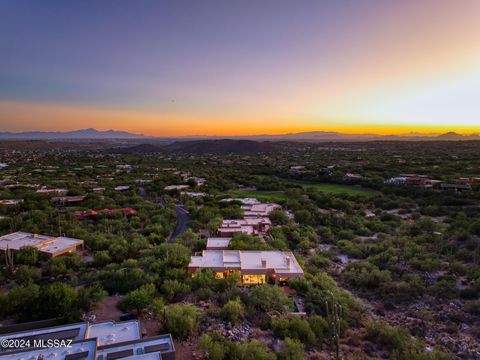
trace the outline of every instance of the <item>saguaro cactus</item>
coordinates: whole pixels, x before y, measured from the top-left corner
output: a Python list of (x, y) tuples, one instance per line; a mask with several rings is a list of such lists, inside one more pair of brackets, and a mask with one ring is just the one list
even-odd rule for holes
[(14, 266), (14, 258), (11, 249), (7, 246), (5, 253), (5, 257), (6, 267), (10, 269), (12, 269)]
[(327, 320), (330, 326), (331, 332), (331, 338), (332, 344), (335, 350), (335, 360), (341, 360), (340, 351), (340, 346), (341, 322), (343, 315), (343, 309), (341, 305), (337, 303), (333, 295), (330, 292), (329, 297), (325, 302), (325, 306), (326, 310)]

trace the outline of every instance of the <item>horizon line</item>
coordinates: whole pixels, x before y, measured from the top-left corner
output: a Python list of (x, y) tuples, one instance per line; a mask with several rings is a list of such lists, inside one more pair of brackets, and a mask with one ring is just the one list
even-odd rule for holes
[(353, 136), (357, 135), (366, 136), (377, 136), (382, 137), (395, 136), (418, 137), (432, 137), (452, 133), (458, 134), (464, 136), (476, 136), (480, 135), (480, 132), (470, 132), (450, 130), (442, 132), (427, 132), (415, 131), (396, 133), (392, 132), (392, 133), (362, 132), (346, 132), (331, 130), (311, 130), (274, 133), (231, 134), (199, 134), (177, 135), (157, 135), (141, 133), (122, 129), (113, 129), (111, 128), (103, 130), (98, 128), (88, 127), (69, 130), (32, 130), (16, 131), (0, 130), (0, 134), (6, 134), (19, 135), (29, 133), (54, 133), (63, 134), (71, 132), (77, 132), (93, 130), (100, 133), (109, 132), (122, 132), (134, 136), (150, 138), (178, 138), (201, 137), (250, 137), (273, 136), (277, 136), (296, 135), (318, 133), (348, 135)]

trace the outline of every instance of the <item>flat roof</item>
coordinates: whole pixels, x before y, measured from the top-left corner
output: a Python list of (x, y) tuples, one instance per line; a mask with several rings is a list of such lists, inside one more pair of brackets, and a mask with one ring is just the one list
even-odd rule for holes
[(267, 215), (271, 212), (277, 209), (281, 209), (281, 206), (277, 204), (273, 203), (257, 203), (255, 204), (246, 204), (241, 206), (241, 207), (244, 211), (245, 215), (250, 214), (255, 215)]
[(189, 185), (169, 185), (164, 187), (164, 190), (181, 190), (189, 188)]
[(246, 205), (259, 204), (260, 202), (255, 198), (224, 198), (226, 199), (222, 199), (221, 202), (229, 202), (236, 201), (241, 202), (241, 203)]
[(218, 228), (218, 230), (216, 231), (223, 233), (231, 233), (233, 234), (239, 232), (250, 234), (254, 234), (254, 231), (253, 226), (247, 225), (243, 225), (245, 226), (236, 226), (222, 227)]
[(0, 335), (0, 341), (7, 339), (32, 338), (38, 338), (43, 337), (50, 335), (56, 338), (69, 338), (74, 340), (78, 340), (85, 339), (88, 324), (84, 322), (78, 323), (63, 325), (56, 326), (44, 328), (34, 329), (10, 333)]
[(0, 250), (5, 250), (8, 248), (14, 250), (18, 250), (23, 247), (30, 246), (37, 248), (39, 251), (51, 254), (58, 253), (83, 244), (83, 240), (60, 236), (62, 237), (57, 237), (35, 234), (24, 232), (17, 232), (9, 234), (0, 237)]
[(272, 251), (238, 250), (203, 250), (201, 256), (192, 256), (189, 267), (208, 268), (234, 268), (247, 271), (252, 270), (273, 269), (276, 273), (285, 274), (291, 273), (298, 274), (304, 274), (302, 269), (292, 252)]
[(228, 248), (229, 244), (230, 244), (231, 238), (225, 237), (212, 237), (207, 239), (207, 246), (206, 244), (207, 249), (210, 248), (218, 248), (222, 247), (224, 248)]
[(138, 320), (119, 322), (109, 321), (93, 324), (85, 322), (37, 329), (1, 335), (0, 339), (23, 339), (27, 340), (40, 339), (46, 343), (47, 339), (74, 340), (70, 345), (50, 348), (26, 348), (19, 350), (0, 349), (0, 359), (35, 360), (42, 356), (46, 359), (55, 358), (69, 360), (96, 360), (101, 354), (105, 360), (110, 353), (112, 358), (139, 359), (147, 360), (152, 359), (161, 359), (160, 354), (164, 353), (175, 352), (174, 344), (170, 334), (160, 335), (147, 338), (141, 338)]
[(136, 319), (132, 321), (117, 322), (109, 321), (91, 324), (89, 325), (86, 336), (88, 338), (97, 338), (98, 344), (100, 346), (129, 341), (141, 339), (139, 323)]
[(0, 351), (0, 359), (5, 360), (27, 360), (38, 359), (41, 355), (45, 359), (51, 359), (55, 358), (69, 360), (67, 359), (95, 360), (96, 356), (96, 339), (88, 339), (72, 342), (69, 347), (60, 347), (38, 348), (33, 349), (31, 348), (26, 348), (22, 350), (2, 353)]
[(139, 358), (144, 360), (149, 359), (161, 359), (158, 354), (175, 351), (174, 343), (170, 334), (165, 335), (161, 335), (149, 338), (145, 338), (133, 341), (104, 346), (99, 346), (97, 350), (97, 356), (103, 356), (104, 360), (109, 354), (122, 354), (122, 359), (135, 359)]

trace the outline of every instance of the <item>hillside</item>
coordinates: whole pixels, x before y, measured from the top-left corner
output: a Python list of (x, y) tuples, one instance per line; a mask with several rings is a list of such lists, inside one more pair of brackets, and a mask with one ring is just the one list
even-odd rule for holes
[(148, 154), (164, 152), (166, 150), (163, 147), (151, 144), (141, 144), (130, 147), (116, 148), (110, 150), (110, 152), (118, 154)]
[(175, 142), (165, 147), (170, 151), (179, 152), (199, 154), (211, 153), (220, 154), (241, 154), (265, 152), (272, 152), (277, 150), (278, 145), (268, 142), (260, 142), (249, 140), (237, 140), (224, 139), (220, 140), (203, 140), (195, 141)]

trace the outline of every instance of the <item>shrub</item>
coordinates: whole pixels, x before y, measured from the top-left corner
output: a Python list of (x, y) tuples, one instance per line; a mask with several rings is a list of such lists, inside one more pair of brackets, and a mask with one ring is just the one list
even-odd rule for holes
[(270, 351), (265, 345), (255, 340), (248, 342), (235, 343), (223, 337), (217, 333), (212, 334), (205, 334), (200, 337), (199, 344), (200, 348), (206, 352), (207, 359), (212, 360), (228, 360), (232, 359), (243, 360), (276, 360), (275, 354)]
[(348, 265), (342, 276), (345, 280), (354, 286), (360, 289), (374, 289), (380, 286), (381, 284), (391, 282), (391, 277), (389, 271), (382, 271), (372, 264), (368, 262), (356, 262)]
[(231, 300), (226, 303), (222, 308), (220, 312), (220, 316), (224, 321), (228, 321), (232, 323), (237, 323), (238, 321), (243, 315), (245, 311), (243, 303), (238, 299), (234, 300)]
[(190, 292), (190, 288), (189, 285), (178, 281), (179, 280), (166, 280), (162, 285), (161, 289), (164, 296), (167, 301), (172, 301), (179, 298), (184, 295)]
[(312, 330), (308, 321), (300, 318), (295, 318), (291, 320), (289, 319), (280, 319), (272, 321), (272, 328), (276, 336), (283, 338), (289, 338), (298, 340), (302, 342), (307, 345), (312, 345), (316, 342), (316, 338), (315, 334)]
[(268, 285), (261, 285), (253, 288), (249, 300), (250, 304), (255, 308), (261, 311), (267, 312), (272, 311), (277, 311), (282, 313), (294, 307), (291, 299), (286, 296), (282, 289), (276, 286)]
[(281, 360), (302, 360), (304, 357), (304, 345), (299, 341), (293, 339), (287, 338), (284, 341), (284, 342), (283, 346), (281, 350), (278, 354), (278, 359)]
[(165, 331), (170, 332), (174, 338), (185, 339), (192, 333), (197, 330), (200, 313), (199, 309), (192, 305), (179, 304), (175, 304), (165, 308), (163, 314), (162, 320)]
[(313, 315), (315, 316), (310, 317), (308, 321), (309, 321), (310, 327), (317, 339), (317, 342), (320, 341), (327, 336), (330, 331), (330, 327), (326, 319), (325, 318), (318, 315)]

